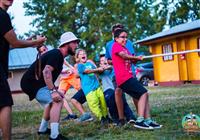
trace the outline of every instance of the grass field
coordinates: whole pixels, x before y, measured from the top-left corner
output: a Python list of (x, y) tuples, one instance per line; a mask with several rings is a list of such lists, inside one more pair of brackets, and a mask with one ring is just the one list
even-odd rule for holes
[[(181, 121), (184, 116), (185, 115), (191, 112), (200, 115), (200, 85), (185, 85), (180, 87), (154, 87), (148, 88), (150, 94), (150, 98), (151, 112), (153, 118), (158, 122), (164, 126), (160, 129), (151, 131), (147, 130), (140, 130), (135, 128), (131, 125), (126, 125), (120, 128), (118, 127), (101, 128), (98, 122), (94, 121), (89, 123), (78, 124), (72, 121), (62, 122), (60, 127), (61, 133), (71, 139), (77, 140), (81, 139), (94, 140), (98, 139), (105, 140), (156, 140), (200, 140), (200, 132), (194, 133), (188, 133), (182, 130)], [(37, 131), (41, 118), (42, 114), (42, 110), (39, 105), (36, 101), (29, 102), (27, 96), (23, 94), (18, 95), (13, 95), (14, 100), (15, 104), (13, 107), (13, 126), (12, 139), (23, 140), (38, 140), (36, 139), (44, 140), (48, 139), (48, 136), (38, 136)], [(129, 97), (127, 96), (129, 103), (133, 110), (136, 110), (133, 106)], [(66, 111), (64, 109), (62, 112), (62, 117), (66, 115)], [(87, 104), (84, 105), (88, 110)]]

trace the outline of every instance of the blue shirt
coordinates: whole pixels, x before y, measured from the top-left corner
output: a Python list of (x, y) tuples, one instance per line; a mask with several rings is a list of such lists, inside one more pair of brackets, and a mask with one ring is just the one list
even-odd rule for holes
[[(112, 47), (115, 41), (113, 40), (112, 40), (106, 43), (106, 52), (105, 56), (108, 60), (112, 60), (112, 56), (111, 58), (112, 54)], [(135, 54), (134, 47), (133, 49), (132, 42), (129, 40), (127, 40), (126, 47), (128, 50), (132, 55)], [(135, 75), (135, 67), (133, 63), (131, 67), (131, 68), (134, 75)]]
[(85, 96), (90, 92), (95, 90), (99, 87), (100, 87), (99, 81), (98, 80), (95, 74), (93, 73), (87, 74), (83, 72), (87, 69), (93, 69), (97, 68), (90, 62), (87, 62), (83, 64), (78, 64), (78, 71), (81, 81), (81, 86), (85, 95)]
[(112, 81), (112, 77), (113, 77), (112, 73), (113, 69), (109, 70), (106, 70), (102, 73), (99, 75), (102, 81), (102, 85), (103, 89), (104, 92), (109, 89), (113, 89), (114, 90), (115, 89)]

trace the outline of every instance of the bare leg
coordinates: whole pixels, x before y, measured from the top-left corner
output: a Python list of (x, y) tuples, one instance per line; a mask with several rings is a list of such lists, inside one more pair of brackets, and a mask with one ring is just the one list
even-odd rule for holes
[(146, 108), (146, 103), (148, 94), (146, 93), (142, 95), (138, 101), (138, 116), (140, 117), (144, 117)]
[(115, 91), (115, 100), (118, 112), (119, 118), (120, 119), (124, 119), (124, 109), (122, 95), (123, 94), (121, 89), (120, 88), (116, 88)]
[(11, 117), (12, 107), (10, 106), (5, 106), (7, 107), (2, 107), (0, 110), (0, 127), (2, 130), (3, 136), (3, 140), (11, 140)]
[(50, 112), (50, 120), (51, 124), (53, 122), (59, 122), (60, 118), (60, 113), (62, 108), (63, 102), (64, 101), (61, 101), (57, 103), (55, 102), (53, 102), (52, 105)]
[(69, 105), (68, 101), (65, 99), (63, 99), (64, 104), (63, 105), (65, 109), (66, 109), (69, 114), (73, 114), (73, 112), (70, 106)]
[[(66, 109), (69, 114), (73, 114), (73, 112), (67, 100), (65, 99), (63, 99), (64, 103), (63, 104), (64, 108)], [(66, 91), (61, 89), (58, 89), (58, 91), (64, 94), (66, 93)]]
[(46, 107), (45, 108), (43, 113), (43, 117), (47, 122), (50, 118), (50, 114), (51, 104)]
[(150, 110), (149, 99), (149, 95), (147, 93), (147, 97), (145, 105), (147, 105), (145, 107), (145, 111), (144, 118), (150, 118)]
[(138, 113), (138, 100), (133, 98), (132, 97), (133, 104), (134, 104), (136, 108), (136, 112)]
[(85, 113), (85, 111), (81, 103), (74, 99), (71, 99), (71, 102), (75, 108), (79, 111), (81, 115)]

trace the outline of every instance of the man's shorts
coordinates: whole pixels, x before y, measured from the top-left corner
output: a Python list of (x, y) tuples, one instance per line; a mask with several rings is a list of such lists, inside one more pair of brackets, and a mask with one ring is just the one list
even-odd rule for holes
[(79, 103), (84, 104), (86, 102), (86, 98), (82, 89), (81, 89), (76, 93), (75, 94), (72, 98), (73, 99), (77, 100)]
[(121, 89), (132, 97), (136, 99), (139, 99), (143, 94), (147, 92), (147, 91), (142, 85), (136, 78), (131, 78), (129, 79), (121, 85), (119, 86)]
[(12, 106), (13, 104), (13, 100), (11, 94), (10, 88), (8, 84), (8, 82), (5, 77), (4, 78), (1, 71), (0, 78), (0, 108), (7, 106)]
[(71, 86), (77, 90), (81, 89), (80, 88), (80, 79), (75, 76), (77, 75), (73, 74), (68, 77), (64, 78), (62, 78), (60, 80), (59, 89), (66, 91), (68, 91)]
[(51, 96), (51, 91), (47, 88), (49, 87), (43, 87), (39, 89), (36, 95), (36, 100), (44, 107), (45, 107), (51, 103), (53, 102), (53, 100)]

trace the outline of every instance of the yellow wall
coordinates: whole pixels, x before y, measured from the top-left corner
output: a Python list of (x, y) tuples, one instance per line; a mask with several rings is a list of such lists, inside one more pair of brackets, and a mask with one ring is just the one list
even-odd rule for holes
[[(191, 53), (187, 54), (188, 72), (189, 80), (200, 80), (200, 55), (199, 57), (198, 53)], [(196, 35), (191, 37), (190, 37), (187, 44), (188, 44), (188, 49), (191, 50), (198, 49), (197, 46), (197, 40), (200, 36), (200, 35)]]
[[(174, 55), (174, 60), (167, 61), (163, 61), (163, 57), (157, 57), (153, 58), (154, 70), (154, 75), (155, 81), (160, 82), (180, 81), (187, 81), (200, 80), (200, 56), (196, 53), (189, 53), (185, 55), (185, 59), (181, 59), (181, 55)], [(198, 49), (197, 46), (197, 40), (200, 36), (200, 35), (195, 35), (193, 36), (188, 36), (165, 41), (157, 43), (151, 45), (150, 49), (152, 54), (162, 54), (162, 45), (167, 44), (172, 44), (173, 46), (173, 52), (181, 51)]]
[[(188, 68), (187, 64), (188, 66), (187, 59), (187, 54), (185, 54), (185, 59), (182, 59), (180, 54), (179, 56), (178, 54), (178, 62), (180, 78), (181, 81), (187, 81), (188, 79), (188, 71), (187, 66)], [(177, 39), (176, 44), (177, 42), (177, 50), (180, 51), (184, 51), (189, 49), (185, 47), (188, 47), (186, 46), (187, 40), (184, 38), (179, 38), (181, 39)]]
[[(178, 59), (177, 55), (174, 55), (174, 59), (169, 61), (163, 61), (163, 57), (159, 57), (153, 58), (154, 70), (155, 81), (160, 82), (161, 82), (180, 81), (179, 74)], [(152, 53), (155, 54), (162, 54), (162, 45), (172, 43), (173, 47), (173, 52), (176, 52), (177, 50), (176, 40), (172, 40), (172, 41), (163, 42), (156, 44), (155, 43), (152, 47)]]

